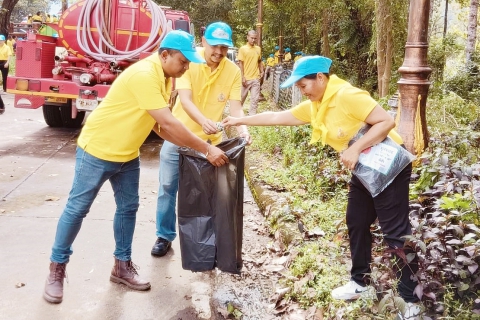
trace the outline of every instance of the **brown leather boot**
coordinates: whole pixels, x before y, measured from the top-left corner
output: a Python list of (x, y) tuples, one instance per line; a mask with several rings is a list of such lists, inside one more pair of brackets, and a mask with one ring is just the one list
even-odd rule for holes
[(58, 303), (62, 302), (63, 296), (63, 290), (64, 278), (66, 278), (66, 263), (59, 263), (51, 262), (50, 267), (50, 273), (46, 280), (44, 294), (43, 296), (45, 300), (51, 303)]
[(133, 264), (131, 260), (127, 261), (122, 261), (115, 258), (115, 263), (110, 276), (110, 281), (117, 283), (122, 283), (132, 289), (142, 291), (149, 290), (151, 286), (149, 282), (139, 278), (137, 271), (139, 267)]

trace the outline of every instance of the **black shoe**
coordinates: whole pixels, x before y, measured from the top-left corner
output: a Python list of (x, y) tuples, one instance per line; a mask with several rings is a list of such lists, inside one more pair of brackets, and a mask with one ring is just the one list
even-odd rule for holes
[(158, 237), (153, 247), (152, 248), (151, 253), (152, 255), (160, 257), (166, 255), (171, 246), (171, 242), (167, 240), (160, 237)]

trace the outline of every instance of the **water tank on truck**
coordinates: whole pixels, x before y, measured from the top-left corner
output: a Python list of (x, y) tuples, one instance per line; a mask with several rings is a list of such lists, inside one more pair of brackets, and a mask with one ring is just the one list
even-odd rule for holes
[(42, 34), (42, 28), (28, 31), (27, 39), (17, 42), (16, 65), (15, 75), (7, 79), (7, 92), (15, 94), (15, 107), (19, 108), (34, 109), (42, 107), (45, 121), (50, 127), (80, 127), (87, 112), (93, 110), (105, 96), (112, 83), (123, 70), (140, 59), (156, 52), (163, 37), (171, 29), (193, 30), (187, 13), (160, 6), (150, 0), (84, 0), (71, 5), (61, 16), (58, 23), (48, 23), (49, 28), (56, 30), (54, 34)]

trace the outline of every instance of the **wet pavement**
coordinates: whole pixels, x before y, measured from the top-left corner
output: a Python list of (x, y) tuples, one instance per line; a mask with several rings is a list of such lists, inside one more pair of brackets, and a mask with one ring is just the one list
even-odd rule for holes
[(210, 307), (214, 272), (194, 273), (182, 269), (178, 237), (173, 244), (173, 249), (165, 257), (155, 258), (150, 255), (150, 250), (155, 240), (155, 212), (158, 183), (158, 155), (161, 139), (149, 137), (141, 150), (140, 207), (138, 213), (134, 239), (132, 261), (140, 267), (139, 275), (151, 282), (152, 290), (145, 292), (135, 292), (122, 285), (110, 283), (109, 277), (113, 262), (114, 243), (112, 221), (115, 208), (113, 193), (109, 182), (104, 185), (91, 209), (73, 246), (74, 253), (67, 267), (68, 281), (65, 285), (64, 299), (61, 304), (50, 304), (42, 298), (44, 283), (48, 270), (50, 252), (58, 219), (65, 205), (73, 178), (75, 145), (79, 129), (50, 128), (44, 122), (41, 108), (36, 110), (13, 109), (13, 95), (2, 95), (6, 105), (6, 111), (0, 118), (0, 256), (2, 260), (0, 267), (0, 319), (212, 319), (216, 316)]

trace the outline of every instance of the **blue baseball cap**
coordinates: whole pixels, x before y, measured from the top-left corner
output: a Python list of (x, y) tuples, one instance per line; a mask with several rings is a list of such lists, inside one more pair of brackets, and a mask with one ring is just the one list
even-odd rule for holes
[(268, 56), (270, 57), (274, 57), (274, 54), (273, 53)]
[(205, 63), (205, 60), (197, 53), (194, 38), (191, 34), (181, 30), (174, 30), (167, 33), (163, 40), (161, 41), (160, 48), (177, 50), (181, 52), (187, 60), (191, 62), (198, 63)]
[(290, 52), (290, 48), (287, 47), (285, 50), (286, 52)]
[(222, 22), (214, 22), (207, 26), (204, 35), (205, 39), (208, 44), (212, 46), (221, 45), (229, 47), (233, 47), (232, 36), (232, 31), (231, 27), (227, 24)]
[(279, 50), (279, 46), (275, 46), (275, 50)]
[(332, 63), (331, 59), (321, 56), (307, 56), (299, 59), (294, 65), (292, 73), (289, 78), (281, 84), (280, 88), (286, 88), (291, 86), (298, 81), (307, 75), (321, 72), (322, 73), (329, 73), (329, 70)]
[(4, 35), (0, 35), (0, 41), (5, 41), (5, 36)]

